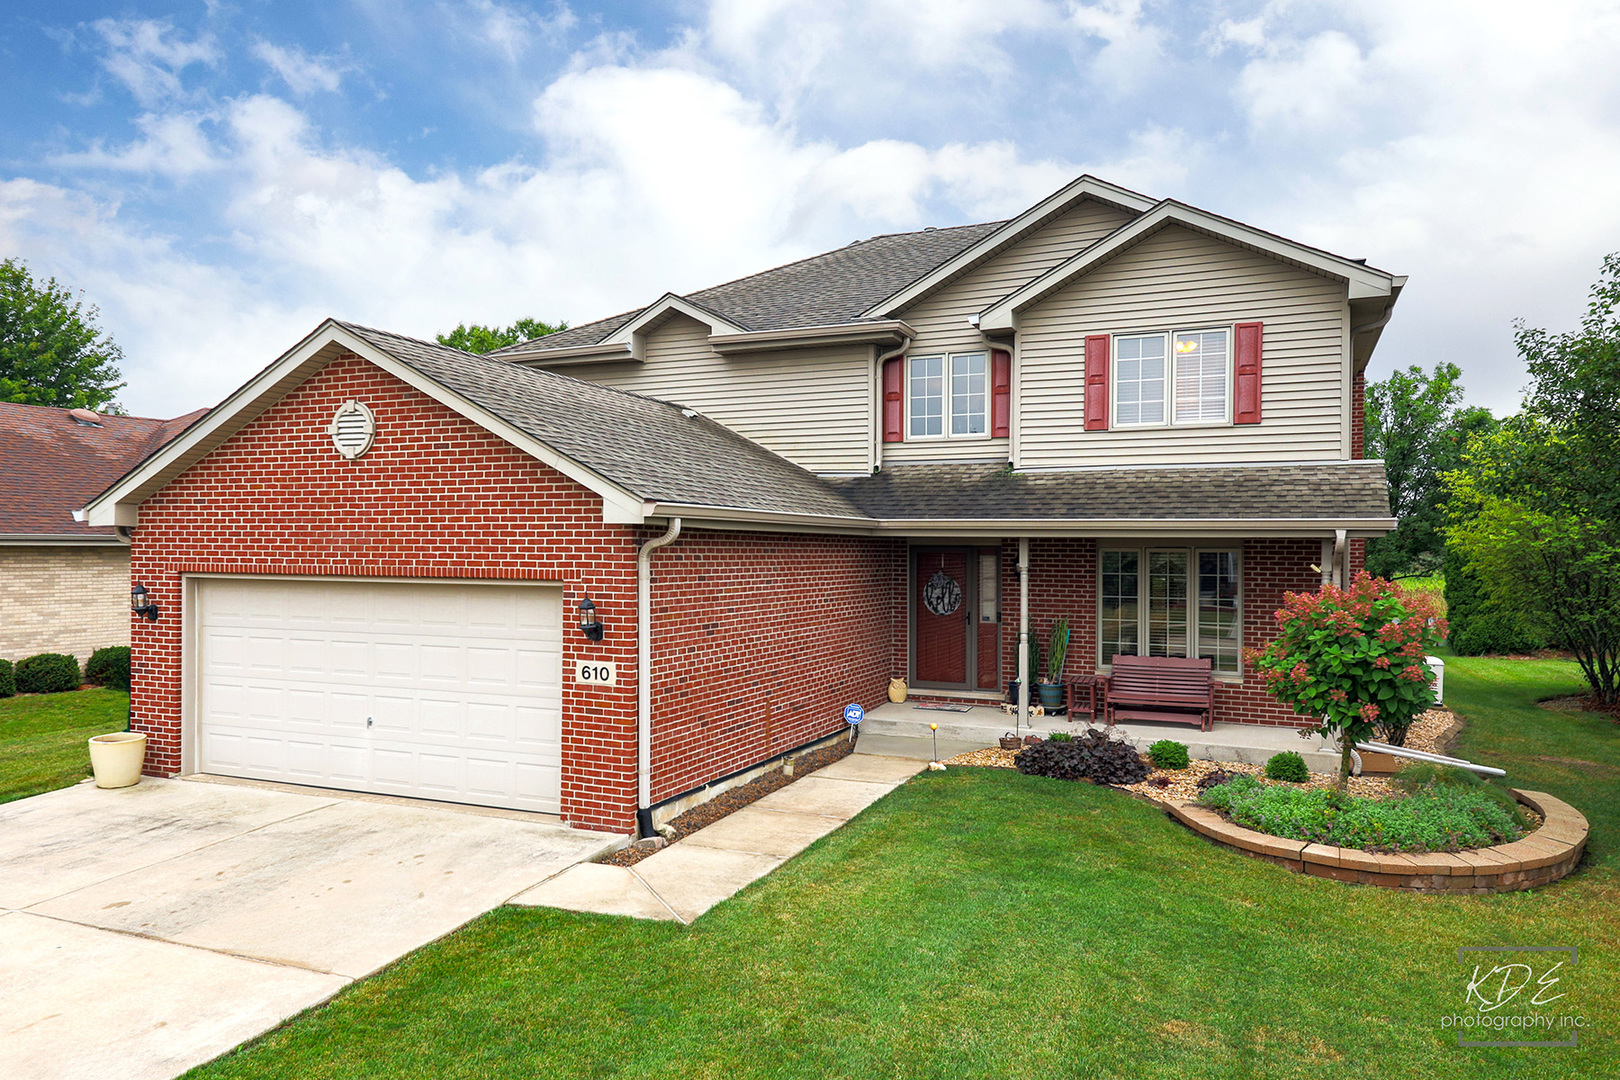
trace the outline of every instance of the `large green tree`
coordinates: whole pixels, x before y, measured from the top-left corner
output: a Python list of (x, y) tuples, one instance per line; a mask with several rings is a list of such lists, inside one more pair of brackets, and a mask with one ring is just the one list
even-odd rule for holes
[(567, 322), (548, 323), (532, 318), (521, 318), (509, 327), (489, 327), (478, 324), (459, 324), (452, 332), (436, 335), (438, 343), (466, 351), (480, 354), (561, 331), (567, 328)]
[(97, 326), (98, 308), (86, 304), (53, 278), (37, 281), (22, 261), (8, 258), (0, 262), (0, 401), (53, 407), (116, 411), (116, 392), (124, 386), (118, 366), (124, 355), (111, 337)]
[(1608, 256), (1579, 329), (1559, 334), (1516, 323), (1515, 341), (1532, 379), (1521, 414), (1505, 421), (1499, 431), (1475, 442), (1460, 468), (1446, 478), (1452, 494), (1450, 538), (1496, 604), (1517, 614), (1573, 653), (1595, 693), (1606, 704), (1620, 703), (1620, 485), (1615, 482), (1615, 464), (1620, 461), (1620, 255)]
[(1368, 544), (1366, 566), (1370, 573), (1385, 578), (1437, 572), (1444, 556), (1443, 474), (1456, 467), (1471, 435), (1491, 431), (1496, 423), (1487, 409), (1462, 406), (1461, 370), (1454, 364), (1440, 361), (1430, 373), (1414, 365), (1366, 388), (1364, 448), (1368, 457), (1383, 459), (1389, 481), (1392, 510), (1399, 521), (1396, 530)]

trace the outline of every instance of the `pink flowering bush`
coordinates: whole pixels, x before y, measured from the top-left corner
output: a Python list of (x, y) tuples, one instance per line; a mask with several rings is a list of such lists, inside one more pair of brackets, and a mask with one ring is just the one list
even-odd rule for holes
[(1318, 722), (1317, 732), (1325, 737), (1338, 737), (1342, 743), (1341, 786), (1348, 780), (1351, 747), (1377, 733), (1384, 741), (1400, 746), (1411, 723), (1432, 704), (1432, 675), (1424, 659), (1442, 640), (1447, 629), (1431, 598), (1361, 572), (1347, 589), (1328, 584), (1315, 593), (1286, 593), (1284, 606), (1275, 613), (1280, 634), (1262, 650), (1246, 649), (1243, 655), (1275, 698)]

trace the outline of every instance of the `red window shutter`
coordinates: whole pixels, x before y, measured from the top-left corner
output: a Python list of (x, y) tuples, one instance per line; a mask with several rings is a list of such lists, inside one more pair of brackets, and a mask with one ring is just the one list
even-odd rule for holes
[(1008, 437), (1010, 432), (1011, 359), (1010, 352), (994, 349), (991, 353), (991, 436), (997, 438)]
[(895, 357), (884, 361), (882, 385), (883, 442), (898, 442), (904, 440), (904, 394), (903, 389), (904, 357)]
[(1262, 380), (1262, 322), (1237, 323), (1234, 329), (1235, 385), (1233, 418), (1235, 424), (1257, 424), (1261, 422)]
[(1084, 396), (1085, 430), (1107, 430), (1109, 426), (1109, 367), (1111, 340), (1110, 335), (1088, 335), (1085, 340), (1085, 377)]

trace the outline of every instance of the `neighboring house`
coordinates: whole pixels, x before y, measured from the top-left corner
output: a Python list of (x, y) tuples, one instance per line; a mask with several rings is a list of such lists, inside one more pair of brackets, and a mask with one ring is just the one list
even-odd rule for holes
[(88, 527), (73, 516), (85, 503), (205, 413), (206, 409), (168, 421), (0, 402), (0, 658), (14, 661), (43, 652), (71, 653), (83, 665), (96, 648), (130, 643), (129, 548), (113, 527)]
[[(1057, 615), (1074, 620), (1069, 674), (1106, 672), (1117, 653), (1209, 656), (1218, 675), (1217, 721), (1296, 724), (1245, 669), (1240, 649), (1266, 641), (1283, 594), (1352, 572), (1365, 540), (1393, 527), (1382, 463), (1361, 460), (1361, 375), (1405, 279), (1217, 216), (1083, 177), (1011, 221), (881, 237), (481, 357), (333, 320), (323, 324), (198, 424), (88, 505), (89, 521), (131, 530), (134, 576), (152, 590), (162, 615), (136, 632), (135, 727), (150, 734), (148, 766), (158, 774), (199, 771), (545, 811), (584, 826), (630, 831), (649, 808), (839, 730), (844, 703), (877, 704), (895, 675), (925, 698), (998, 701), (1017, 672), (1021, 624), (1043, 638)], [(600, 641), (575, 625), (600, 617)]]

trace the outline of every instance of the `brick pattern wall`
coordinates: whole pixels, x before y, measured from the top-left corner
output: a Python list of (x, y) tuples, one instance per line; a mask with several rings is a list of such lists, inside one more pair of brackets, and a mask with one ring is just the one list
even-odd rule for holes
[(75, 655), (82, 668), (96, 648), (130, 644), (130, 549), (120, 545), (102, 547), (32, 546), (0, 547), (0, 658), (15, 661), (46, 651)]
[[(134, 623), (134, 727), (149, 733), (148, 771), (167, 776), (181, 769), (181, 578), (188, 572), (561, 581), (565, 590), (562, 813), (577, 826), (631, 832), (636, 802), (636, 552), (658, 529), (605, 525), (597, 496), (356, 357), (334, 361), (147, 502), (134, 535), (132, 568), (164, 610), (159, 623)], [(874, 706), (884, 695), (893, 654), (893, 608), (903, 597), (904, 547), (889, 540), (690, 531), (654, 555), (654, 801), (666, 798), (842, 728), (841, 707), (852, 700)], [(365, 402), (378, 418), (376, 444), (359, 460), (344, 460), (332, 447), (325, 428), (337, 406), (351, 398)], [(581, 659), (614, 661), (619, 667), (616, 687), (580, 685), (565, 674)], [(574, 629), (574, 606), (588, 591), (606, 628), (603, 642), (590, 642)]]
[(855, 701), (871, 709), (885, 699), (890, 676), (894, 598), (904, 592), (905, 544), (887, 539), (697, 531), (654, 553), (654, 803), (844, 728), (842, 707)]

